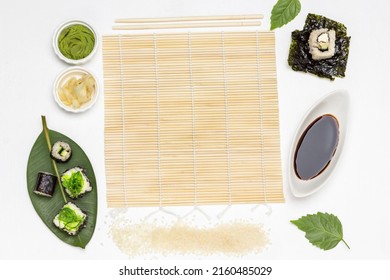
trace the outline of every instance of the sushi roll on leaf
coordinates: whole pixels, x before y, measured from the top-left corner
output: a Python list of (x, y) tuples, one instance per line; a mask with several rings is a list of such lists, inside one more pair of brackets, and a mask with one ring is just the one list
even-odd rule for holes
[(86, 225), (87, 218), (87, 214), (85, 213), (72, 202), (67, 202), (55, 217), (53, 221), (54, 225), (56, 226), (70, 235), (77, 235)]
[(53, 159), (58, 162), (67, 162), (70, 158), (72, 154), (72, 151), (70, 146), (68, 143), (61, 141), (57, 141), (53, 144), (50, 155)]
[(52, 197), (54, 192), (55, 187), (57, 182), (57, 177), (54, 175), (47, 172), (39, 172), (37, 177), (37, 181), (35, 189), (34, 188), (34, 193), (43, 196), (48, 197)]
[(61, 176), (61, 182), (66, 192), (71, 198), (75, 199), (83, 195), (88, 192), (92, 191), (92, 187), (84, 169), (81, 167), (77, 166), (77, 167), (72, 168), (65, 171)]

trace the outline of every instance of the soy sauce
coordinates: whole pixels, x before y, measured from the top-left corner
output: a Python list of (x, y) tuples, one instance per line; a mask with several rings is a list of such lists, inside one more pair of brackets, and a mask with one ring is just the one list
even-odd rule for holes
[(294, 167), (296, 175), (303, 180), (310, 180), (321, 174), (328, 166), (332, 159), (336, 151), (339, 140), (339, 125), (337, 119), (331, 115), (323, 115), (312, 122), (304, 131), (301, 136), (295, 151), (294, 162)]

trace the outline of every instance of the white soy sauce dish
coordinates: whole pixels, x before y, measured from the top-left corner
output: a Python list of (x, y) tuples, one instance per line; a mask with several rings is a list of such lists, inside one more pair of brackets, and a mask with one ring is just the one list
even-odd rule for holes
[(308, 111), (303, 118), (294, 135), (290, 151), (288, 171), (288, 179), (291, 191), (295, 197), (305, 197), (314, 193), (323, 187), (331, 175), (337, 164), (343, 148), (347, 126), (347, 119), (349, 108), (349, 97), (347, 91), (343, 90), (337, 90), (326, 95), (315, 103)]

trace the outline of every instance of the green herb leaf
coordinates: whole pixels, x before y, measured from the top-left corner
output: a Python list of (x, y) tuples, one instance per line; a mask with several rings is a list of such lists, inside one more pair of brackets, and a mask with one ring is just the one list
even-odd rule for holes
[(273, 30), (279, 27), (281, 27), (294, 19), (299, 13), (301, 9), (301, 4), (299, 0), (278, 0), (278, 1), (274, 6), (271, 13), (271, 30)]
[(333, 248), (337, 246), (340, 241), (343, 241), (348, 248), (350, 248), (343, 238), (343, 230), (342, 225), (340, 221), (335, 215), (331, 214), (318, 212), (319, 213), (315, 214), (304, 216), (297, 220), (291, 220), (291, 222), (298, 227), (298, 228), (306, 233), (305, 237), (309, 240), (310, 243), (324, 250), (328, 250)]

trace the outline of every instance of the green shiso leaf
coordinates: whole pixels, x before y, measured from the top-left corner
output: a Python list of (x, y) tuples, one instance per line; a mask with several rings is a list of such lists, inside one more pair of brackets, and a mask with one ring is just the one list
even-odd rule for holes
[[(91, 239), (95, 229), (98, 208), (96, 179), (93, 168), (87, 156), (77, 143), (68, 137), (58, 132), (47, 129), (45, 117), (43, 117), (44, 130), (37, 138), (31, 150), (28, 161), (27, 168), (27, 190), (34, 208), (39, 216), (47, 227), (62, 241), (70, 245), (78, 247), (85, 248)], [(41, 171), (48, 172), (57, 176), (66, 170), (76, 166), (81, 166), (87, 170), (89, 179), (94, 189), (85, 196), (77, 200), (77, 206), (88, 215), (86, 226), (76, 236), (71, 236), (54, 225), (53, 220), (67, 202), (67, 198), (62, 190), (59, 179), (52, 198), (45, 197), (38, 195), (33, 192), (36, 185), (37, 174)], [(72, 148), (73, 154), (71, 159), (65, 163), (57, 163), (51, 159), (50, 154), (51, 144), (56, 141), (66, 141)]]
[(348, 249), (350, 248), (343, 238), (343, 230), (342, 225), (340, 221), (335, 215), (331, 214), (318, 212), (317, 214), (308, 215), (304, 216), (297, 220), (291, 220), (290, 222), (297, 226), (298, 228), (306, 233), (305, 236), (311, 244), (324, 250), (329, 250), (337, 246), (340, 241), (344, 242)]
[(278, 0), (276, 4), (274, 6), (271, 13), (271, 30), (281, 27), (294, 19), (299, 13), (301, 9), (301, 4), (299, 0)]
[[(302, 31), (296, 30), (292, 32), (292, 40), (289, 53), (288, 63), (294, 71), (300, 71), (307, 72), (332, 80), (336, 77), (345, 77), (345, 73), (346, 69), (349, 52), (350, 39), (347, 35), (347, 28), (343, 24), (319, 15), (312, 14), (308, 14), (304, 27)], [(329, 59), (317, 60), (313, 60), (309, 51), (309, 46), (308, 41), (310, 34), (313, 30), (321, 29), (322, 28), (326, 28), (330, 30), (335, 30), (336, 34), (335, 51), (335, 55)]]

